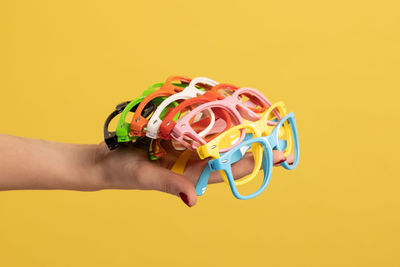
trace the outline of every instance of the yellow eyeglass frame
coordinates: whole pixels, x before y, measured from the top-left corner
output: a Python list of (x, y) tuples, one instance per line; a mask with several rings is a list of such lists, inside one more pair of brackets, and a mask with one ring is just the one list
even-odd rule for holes
[[(197, 148), (197, 152), (200, 158), (203, 159), (210, 157), (214, 159), (220, 158), (220, 149), (232, 146), (239, 138), (240, 134), (244, 129), (246, 133), (252, 133), (254, 138), (270, 135), (275, 126), (267, 123), (277, 119), (279, 120), (287, 114), (284, 102), (280, 101), (272, 105), (262, 116), (258, 121), (246, 121), (245, 123), (235, 126), (216, 137), (210, 141), (208, 143)], [(262, 165), (262, 161), (263, 149), (261, 144), (254, 143), (251, 148), (254, 157), (255, 167), (251, 173), (235, 181), (235, 185), (242, 185), (255, 179)], [(285, 121), (279, 132), (279, 137), (286, 137), (287, 143), (285, 154), (287, 158), (293, 147), (292, 134), (290, 127), (289, 122)], [(229, 183), (224, 171), (219, 171), (225, 183)], [(280, 118), (277, 118), (273, 111), (276, 110), (280, 113)]]

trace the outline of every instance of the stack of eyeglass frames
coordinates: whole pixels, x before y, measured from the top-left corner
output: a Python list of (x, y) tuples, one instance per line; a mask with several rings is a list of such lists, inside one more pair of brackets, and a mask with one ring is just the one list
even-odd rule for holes
[[(196, 191), (198, 195), (204, 195), (210, 176), (214, 172), (219, 172), (225, 182), (229, 185), (234, 196), (239, 199), (250, 199), (262, 193), (269, 183), (272, 172), (274, 150), (282, 151), (286, 157), (290, 157), (294, 160), (290, 164), (286, 161), (279, 164), (284, 168), (290, 170), (296, 168), (299, 160), (299, 144), (294, 112), (287, 113), (283, 102), (272, 103), (261, 93), (255, 89), (217, 82), (208, 78), (200, 77), (192, 79), (180, 76), (171, 76), (163, 83), (153, 84), (136, 99), (119, 104), (106, 120), (104, 127), (104, 140), (111, 151), (124, 144), (135, 142), (148, 146), (148, 152), (150, 160), (156, 160), (170, 153), (177, 155), (177, 159), (171, 170), (182, 175), (189, 159), (195, 152), (201, 160), (208, 160), (197, 182)], [(119, 115), (119, 119), (114, 132), (109, 130), (110, 122)]]

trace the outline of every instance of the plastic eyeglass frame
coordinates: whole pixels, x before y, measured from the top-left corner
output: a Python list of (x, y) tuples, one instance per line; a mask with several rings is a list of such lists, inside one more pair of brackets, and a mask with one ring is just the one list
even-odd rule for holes
[[(226, 97), (219, 93), (219, 90), (225, 89), (230, 90), (234, 92), (240, 88), (230, 84), (219, 84), (214, 86), (211, 90), (207, 91), (202, 95), (186, 100), (181, 103), (169, 113), (166, 116), (163, 120), (159, 128), (159, 136), (164, 139), (168, 140), (172, 138), (170, 135), (172, 131), (176, 124), (176, 121), (173, 119), (184, 110), (192, 105), (208, 103), (217, 100), (221, 100)], [(229, 129), (231, 126), (230, 118), (228, 114), (224, 111), (224, 119), (227, 124), (226, 129)]]
[[(166, 155), (167, 152), (163, 148), (160, 143), (160, 139), (153, 139), (150, 143), (148, 154), (151, 160), (156, 160)], [(209, 130), (211, 133), (215, 132), (220, 132), (221, 128), (217, 121), (215, 125), (215, 118), (214, 113), (211, 112), (211, 126), (207, 129), (203, 131), (205, 135)], [(211, 86), (213, 85), (207, 83), (207, 80), (201, 79), (197, 79), (197, 82), (193, 83), (191, 82), (194, 86), (198, 84), (204, 87)], [(160, 105), (166, 101), (166, 97), (158, 97), (151, 101)], [(168, 110), (164, 107), (161, 114), (161, 117), (168, 115), (176, 109), (174, 108), (168, 109)], [(155, 84), (148, 89), (153, 91), (147, 92), (146, 95), (147, 95), (154, 91), (162, 85), (162, 83), (158, 83), (160, 84)], [(193, 126), (200, 125), (206, 121), (199, 120), (192, 123)], [(124, 135), (128, 137), (129, 122), (124, 130)], [(167, 108), (172, 105), (175, 107), (179, 104), (175, 101), (166, 105)], [(174, 121), (178, 118), (179, 114), (175, 114), (173, 117)], [(174, 85), (183, 87), (187, 85), (184, 84), (174, 84)], [(135, 136), (132, 136), (134, 137), (129, 137), (135, 139), (139, 137)], [(153, 113), (152, 119), (154, 115)], [(180, 149), (174, 148), (178, 150)], [(143, 100), (143, 98), (140, 99)], [(125, 121), (125, 119), (122, 120)]]
[[(284, 102), (280, 101), (273, 104), (268, 108), (258, 121), (247, 121), (239, 125), (237, 125), (222, 133), (206, 144), (201, 146), (196, 149), (200, 159), (204, 159), (210, 157), (215, 159), (220, 157), (221, 146), (226, 146), (227, 143), (233, 144), (240, 143), (237, 140), (239, 130), (244, 130), (248, 133), (252, 133), (254, 137), (258, 137), (265, 136), (271, 133), (275, 124), (272, 121), (274, 114), (278, 122), (283, 116), (287, 115)], [(290, 133), (289, 128), (287, 124), (285, 124), (284, 127), (287, 139), (290, 137)], [(289, 149), (291, 149), (291, 144), (289, 144)]]
[[(149, 120), (141, 115), (144, 108), (149, 102), (156, 98), (161, 97), (168, 97), (176, 93), (180, 92), (190, 83), (191, 79), (186, 77), (180, 76), (172, 76), (167, 78), (166, 82), (158, 90), (153, 92), (147, 96), (142, 100), (135, 113), (130, 124), (130, 135), (137, 136), (141, 136), (145, 135), (144, 131), (145, 126), (147, 125)], [(172, 82), (178, 82), (179, 86), (177, 84)], [(186, 86), (180, 86), (184, 84)]]
[[(195, 187), (196, 192), (198, 196), (202, 196), (205, 192), (208, 184), (209, 178), (212, 172), (211, 168), (209, 164), (207, 164), (200, 175), (197, 183)], [(243, 156), (241, 151), (239, 149), (236, 153), (232, 154), (231, 160), (231, 164), (233, 164), (241, 160)], [(247, 133), (244, 139), (244, 141), (246, 141), (252, 139), (252, 135), (251, 133)], [(286, 148), (286, 141), (284, 140), (279, 140), (283, 149)], [(227, 179), (226, 182), (229, 186), (229, 183)], [(226, 176), (224, 172), (225, 178)], [(225, 153), (221, 154), (224, 155)]]
[[(194, 150), (198, 147), (207, 143), (207, 141), (195, 132), (189, 123), (189, 120), (197, 114), (207, 109), (216, 108), (220, 108), (227, 111), (231, 116), (236, 126), (243, 123), (242, 114), (245, 119), (252, 121), (259, 120), (261, 116), (254, 111), (249, 107), (249, 103), (242, 103), (239, 99), (239, 95), (252, 95), (252, 97), (263, 106), (264, 110), (273, 104), (262, 94), (257, 90), (252, 88), (241, 88), (229, 96), (228, 96), (222, 100), (217, 100), (203, 104), (197, 107), (180, 119), (178, 121), (171, 133), (171, 137), (173, 138), (189, 149)], [(195, 143), (188, 144), (184, 141), (185, 135), (192, 139)], [(220, 149), (220, 152), (225, 152), (231, 149), (232, 147)], [(245, 133), (243, 130), (239, 142), (243, 140)], [(248, 102), (254, 103), (251, 99)], [(280, 120), (279, 114), (276, 114)]]
[[(126, 117), (130, 109), (135, 106), (134, 111), (136, 111), (138, 106), (142, 102), (145, 97), (154, 92), (161, 87), (165, 83), (155, 83), (143, 92), (141, 96), (136, 99), (132, 100), (125, 108), (122, 113), (118, 122), (116, 130), (116, 142), (123, 143), (135, 141), (140, 137), (136, 136), (132, 136), (129, 134), (130, 128), (130, 123), (126, 121)], [(165, 154), (165, 150), (157, 143), (150, 143), (148, 154), (150, 160), (157, 160)], [(143, 117), (148, 117), (156, 108), (166, 97), (160, 97), (154, 99), (147, 104), (142, 112)], [(147, 110), (149, 105), (153, 105), (155, 107), (148, 111), (150, 112), (145, 111)], [(177, 86), (185, 87), (187, 85), (181, 84), (173, 84)], [(173, 102), (170, 106), (177, 106), (179, 103)], [(164, 113), (160, 115), (164, 115), (165, 111)]]
[[(116, 129), (116, 134), (118, 138), (118, 142), (127, 142), (136, 140), (139, 136), (133, 136), (129, 134), (130, 128), (130, 123), (126, 121), (126, 117), (128, 113), (134, 106), (138, 105), (149, 95), (154, 92), (161, 87), (164, 83), (155, 83), (143, 92), (141, 96), (133, 100), (126, 106), (124, 110), (123, 110)], [(160, 98), (156, 98), (153, 100), (148, 103), (154, 103), (155, 105), (159, 105), (165, 98), (166, 97), (162, 97)], [(179, 104), (177, 103), (172, 103), (173, 106), (177, 106)], [(151, 114), (143, 114), (145, 118), (146, 117)], [(179, 84), (175, 86), (185, 86), (180, 84)], [(137, 111), (137, 108), (134, 110)]]
[[(220, 156), (221, 147), (225, 147), (228, 145), (234, 147), (240, 144), (240, 140), (238, 140), (238, 132), (242, 133), (244, 131), (247, 133), (251, 133), (253, 137), (257, 137), (266, 136), (272, 132), (274, 123), (272, 121), (274, 115), (278, 121), (287, 114), (285, 107), (283, 102), (277, 102), (268, 108), (268, 109), (259, 120), (254, 122), (248, 121), (242, 124), (235, 126), (221, 134), (206, 144), (197, 148), (197, 152), (200, 158), (203, 159), (210, 157), (217, 160)], [(235, 185), (241, 185), (250, 181), (256, 177), (258, 172), (257, 170), (261, 168), (261, 163), (262, 163), (260, 146), (256, 146), (252, 148), (255, 152), (253, 151), (255, 166), (252, 173), (235, 181)], [(286, 136), (286, 140), (289, 140), (287, 150), (285, 157), (290, 153), (293, 145), (291, 140), (291, 132), (288, 124), (287, 123), (283, 125), (284, 133)], [(221, 175), (225, 182), (228, 183), (225, 173), (221, 172)]]
[(175, 162), (171, 169), (171, 171), (172, 171), (178, 174), (183, 174), (188, 161), (193, 153), (193, 151), (186, 149), (187, 150), (183, 151)]
[[(153, 114), (147, 125), (146, 132), (146, 136), (150, 138), (154, 139), (158, 138), (159, 128), (163, 120), (160, 117), (162, 112), (170, 103), (175, 102), (181, 100), (185, 100), (196, 97), (205, 93), (206, 92), (195, 87), (199, 85), (204, 84), (213, 87), (219, 83), (209, 78), (203, 77), (196, 77), (190, 82), (188, 86), (183, 89), (182, 91), (177, 93), (170, 96), (161, 103)], [(215, 119), (214, 113), (210, 110), (209, 112), (213, 119), (206, 129), (205, 129), (198, 135), (202, 136), (209, 132), (213, 126)]]
[[(107, 118), (104, 124), (104, 140), (106, 144), (110, 150), (113, 150), (119, 147), (120, 142), (119, 142), (117, 134), (115, 131), (110, 131), (108, 130), (110, 122), (118, 115), (123, 112), (124, 109), (133, 101), (127, 101), (121, 103), (117, 105), (115, 109)], [(156, 108), (156, 107), (153, 103), (149, 103), (145, 109), (144, 110), (145, 117), (151, 114)], [(139, 104), (135, 104), (130, 106), (127, 110), (127, 114), (129, 111), (134, 113)]]
[[(221, 157), (216, 159), (210, 160), (200, 177), (196, 186), (196, 192), (201, 195), (204, 193), (207, 185), (210, 173), (216, 171), (223, 171), (225, 174), (232, 192), (235, 197), (242, 200), (250, 199), (255, 197), (262, 193), (268, 185), (271, 177), (273, 165), (273, 157), (272, 150), (276, 149), (280, 151), (286, 148), (283, 145), (287, 143), (278, 139), (279, 130), (283, 124), (288, 123), (291, 125), (294, 143), (295, 153), (295, 158), (293, 164), (289, 165), (286, 161), (280, 164), (282, 166), (286, 169), (291, 170), (296, 168), (298, 164), (300, 153), (296, 123), (294, 113), (291, 112), (279, 121), (270, 135), (248, 139), (236, 146), (231, 150), (221, 155)], [(231, 165), (241, 159), (249, 147), (254, 144), (258, 144), (262, 146), (262, 165), (264, 173), (263, 183), (257, 191), (248, 195), (243, 195), (238, 192), (233, 175)], [(257, 153), (254, 150), (253, 153)], [(287, 148), (288, 151), (291, 151)]]

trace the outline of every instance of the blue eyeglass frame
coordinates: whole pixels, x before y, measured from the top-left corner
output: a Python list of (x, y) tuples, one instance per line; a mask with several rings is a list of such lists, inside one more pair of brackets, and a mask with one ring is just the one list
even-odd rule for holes
[[(196, 186), (196, 192), (199, 196), (203, 195), (206, 189), (211, 172), (223, 170), (226, 174), (232, 192), (235, 197), (242, 200), (252, 199), (262, 193), (268, 185), (271, 177), (273, 164), (273, 157), (272, 150), (277, 150), (281, 151), (285, 149), (287, 141), (278, 139), (279, 130), (286, 121), (290, 124), (292, 131), (294, 144), (295, 156), (293, 164), (288, 164), (286, 161), (280, 164), (283, 167), (288, 170), (292, 170), (296, 168), (298, 164), (300, 153), (297, 128), (294, 114), (292, 111), (279, 121), (270, 135), (256, 138), (252, 138), (252, 134), (246, 134), (245, 139), (239, 144), (229, 151), (224, 153), (217, 159), (210, 160), (204, 169), (200, 176)], [(231, 165), (242, 159), (245, 153), (241, 153), (246, 150), (256, 143), (257, 143), (263, 146), (263, 152), (262, 165), (264, 173), (264, 178), (261, 187), (254, 193), (247, 195), (241, 195), (238, 191), (235, 184), (231, 167)]]

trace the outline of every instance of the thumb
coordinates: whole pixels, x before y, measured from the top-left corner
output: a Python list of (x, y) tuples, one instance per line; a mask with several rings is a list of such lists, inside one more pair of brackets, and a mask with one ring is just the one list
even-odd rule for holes
[(152, 166), (148, 168), (143, 168), (142, 177), (142, 188), (150, 190), (156, 190), (174, 195), (180, 197), (185, 204), (190, 207), (194, 206), (197, 201), (197, 196), (194, 185), (185, 176), (177, 174), (163, 167), (151, 164)]

